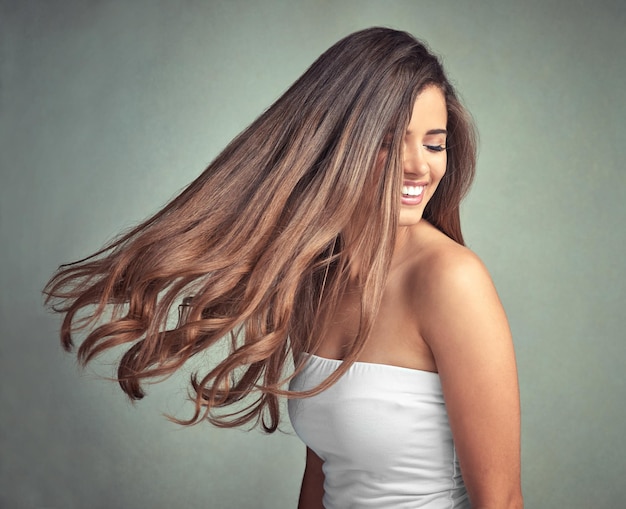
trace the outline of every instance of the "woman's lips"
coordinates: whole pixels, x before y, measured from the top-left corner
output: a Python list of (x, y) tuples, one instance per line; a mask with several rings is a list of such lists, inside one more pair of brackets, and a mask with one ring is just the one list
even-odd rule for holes
[(402, 189), (402, 198), (401, 203), (404, 205), (419, 205), (422, 201), (424, 195), (424, 191), (426, 186), (425, 184), (410, 183), (404, 182)]

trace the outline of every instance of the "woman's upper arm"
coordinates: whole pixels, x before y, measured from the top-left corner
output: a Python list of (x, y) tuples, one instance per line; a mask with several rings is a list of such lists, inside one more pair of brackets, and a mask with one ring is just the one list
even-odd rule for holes
[(298, 509), (323, 509), (323, 496), (324, 492), (323, 485), (324, 484), (323, 461), (307, 446), (306, 453), (306, 462), (299, 500)]
[(487, 270), (476, 256), (468, 250), (463, 249), (444, 256), (435, 261), (428, 277), (425, 308), (422, 334), (433, 352), (441, 380), (452, 432), (463, 476), (473, 507), (522, 507), (520, 473), (520, 406), (516, 364), (511, 334), (505, 314)]

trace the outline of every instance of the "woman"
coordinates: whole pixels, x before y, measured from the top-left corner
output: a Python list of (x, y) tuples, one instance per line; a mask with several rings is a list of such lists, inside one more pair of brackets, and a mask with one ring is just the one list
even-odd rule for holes
[[(519, 473), (519, 404), (514, 353), (506, 318), (485, 267), (462, 243), (458, 206), (472, 179), (475, 161), (473, 126), (436, 58), (408, 33), (376, 27), (349, 35), (327, 50), (281, 98), (226, 147), (201, 176), (160, 212), (89, 258), (61, 268), (45, 288), (49, 298), (57, 301), (56, 310), (65, 314), (61, 335), (65, 348), (71, 349), (73, 331), (89, 330), (77, 353), (83, 364), (112, 347), (128, 345), (117, 372), (121, 387), (133, 400), (145, 396), (140, 382), (174, 372), (193, 356), (229, 337), (231, 352), (204, 376), (191, 378), (196, 394), (194, 415), (183, 425), (206, 419), (222, 427), (258, 421), (270, 433), (279, 425), (279, 397), (287, 395), (293, 426), (309, 447), (299, 507), (469, 507), (522, 507)], [(180, 314), (177, 326), (168, 328), (168, 319), (178, 306)]]

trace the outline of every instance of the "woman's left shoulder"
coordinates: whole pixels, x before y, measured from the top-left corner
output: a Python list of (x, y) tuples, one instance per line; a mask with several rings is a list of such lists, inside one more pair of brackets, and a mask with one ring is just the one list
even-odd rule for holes
[(454, 241), (441, 232), (431, 227), (424, 232), (420, 251), (411, 264), (410, 279), (413, 281), (417, 299), (427, 299), (432, 302), (433, 298), (451, 298), (459, 294), (474, 294), (488, 290), (495, 291), (491, 277), (486, 267), (479, 257), (470, 249)]
[(489, 338), (510, 339), (510, 334), (507, 318), (490, 274), (481, 259), (471, 250), (455, 242), (433, 227), (425, 227), (422, 232), (420, 251), (411, 263), (407, 279), (413, 309), (418, 316), (420, 334), (432, 349), (436, 350), (439, 345), (449, 346), (461, 342), (475, 341), (477, 344), (486, 345)]
[(440, 232), (427, 229), (422, 238), (423, 249), (411, 264), (412, 273), (408, 274), (410, 282), (407, 286), (411, 288), (411, 305), (417, 317), (420, 335), (432, 350), (439, 369), (442, 374), (458, 369), (458, 364), (471, 365), (481, 365), (498, 357), (510, 357), (512, 340), (507, 318), (490, 275), (480, 258), (469, 249), (446, 237)]
[(520, 408), (514, 347), (506, 316), (490, 276), (482, 261), (470, 250), (444, 237), (441, 233), (424, 228), (422, 249), (411, 265), (414, 270), (413, 291), (411, 304), (419, 318), (419, 332), (433, 354), (441, 382), (450, 424), (464, 479), (473, 505), (484, 507), (504, 507), (503, 499), (520, 500)]

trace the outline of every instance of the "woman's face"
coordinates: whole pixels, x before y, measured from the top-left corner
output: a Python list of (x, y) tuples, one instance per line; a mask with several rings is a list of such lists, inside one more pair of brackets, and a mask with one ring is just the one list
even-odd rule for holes
[[(412, 226), (421, 220), (425, 207), (433, 195), (446, 170), (447, 159), (446, 144), (447, 107), (443, 92), (437, 86), (428, 86), (418, 94), (413, 107), (410, 121), (407, 128), (403, 142), (403, 181), (399, 221), (399, 226)], [(381, 152), (381, 163), (386, 158), (388, 148), (384, 146)]]

